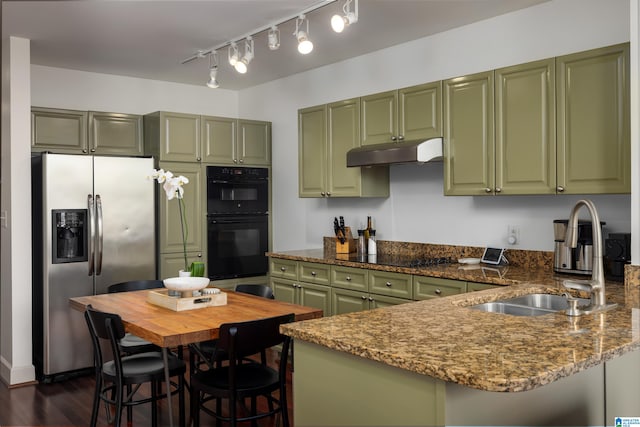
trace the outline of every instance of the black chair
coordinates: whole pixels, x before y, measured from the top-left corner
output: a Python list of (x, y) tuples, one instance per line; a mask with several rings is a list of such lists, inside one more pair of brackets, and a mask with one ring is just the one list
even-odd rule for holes
[[(280, 413), (285, 427), (289, 427), (286, 391), (286, 376), (287, 358), (281, 356), (278, 369), (256, 362), (247, 363), (245, 358), (277, 345), (282, 345), (283, 354), (287, 354), (290, 343), (290, 338), (279, 333), (280, 325), (294, 321), (294, 314), (279, 316), (251, 321), (225, 324), (221, 326), (217, 347), (229, 355), (228, 365), (197, 372), (191, 377), (191, 414), (194, 427), (199, 427), (201, 410), (215, 417), (218, 423), (225, 420), (235, 427), (238, 422), (251, 421), (255, 425), (255, 420)], [(238, 404), (243, 404), (245, 398), (250, 398), (251, 404), (249, 412), (246, 416), (238, 416)], [(257, 413), (257, 398), (261, 396), (266, 397), (270, 407), (266, 412)], [(227, 399), (229, 404), (228, 416), (222, 416), (222, 399)], [(212, 400), (216, 400), (215, 411), (204, 405)], [(280, 391), (277, 398), (272, 395), (276, 391)]]
[[(211, 368), (213, 363), (219, 363), (227, 359), (228, 355), (216, 347), (217, 340), (209, 340), (190, 346), (190, 362), (191, 374), (193, 374), (202, 363), (207, 362)], [(275, 299), (272, 289), (269, 286), (261, 284), (240, 284), (235, 286), (235, 291), (237, 292), (249, 294), (269, 299)], [(263, 349), (261, 353), (261, 360), (266, 365), (266, 353)]]
[[(132, 425), (132, 406), (152, 402), (152, 426), (157, 426), (157, 401), (166, 397), (166, 393), (161, 393), (161, 385), (165, 380), (164, 362), (161, 352), (140, 353), (128, 356), (122, 356), (120, 351), (119, 342), (125, 334), (121, 318), (115, 314), (98, 311), (88, 306), (85, 312), (85, 318), (92, 338), (94, 353), (95, 376), (96, 382), (90, 427), (96, 427), (100, 401), (104, 401), (108, 405), (116, 406), (113, 420), (111, 419), (109, 407), (107, 405), (107, 420), (109, 424), (113, 423), (115, 427), (120, 427), (123, 407), (127, 407), (127, 417), (128, 425)], [(181, 427), (185, 426), (185, 411), (184, 396), (186, 364), (174, 355), (168, 355), (169, 377), (178, 377), (178, 384), (172, 383), (172, 395), (179, 394), (179, 423)], [(113, 360), (104, 362), (100, 340), (108, 340), (110, 344)], [(150, 383), (151, 397), (145, 397), (135, 398), (140, 386), (145, 383)]]
[[(160, 348), (151, 343), (150, 342), (127, 332), (120, 342), (121, 351), (125, 354), (129, 355), (143, 352), (156, 351), (160, 351)], [(133, 291), (160, 288), (164, 287), (163, 280), (138, 280), (136, 281), (129, 281), (111, 285), (107, 289), (107, 293), (113, 293)]]

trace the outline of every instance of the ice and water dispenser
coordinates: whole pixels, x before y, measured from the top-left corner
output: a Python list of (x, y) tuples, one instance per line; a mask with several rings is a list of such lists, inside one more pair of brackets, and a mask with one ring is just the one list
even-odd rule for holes
[(65, 210), (52, 210), (52, 225), (54, 223), (52, 241), (52, 263), (54, 264), (87, 261), (87, 209), (67, 209)]

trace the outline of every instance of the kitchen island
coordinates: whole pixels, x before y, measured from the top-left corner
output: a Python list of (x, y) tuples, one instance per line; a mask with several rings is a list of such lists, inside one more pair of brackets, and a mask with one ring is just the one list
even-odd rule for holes
[[(614, 310), (576, 317), (560, 312), (534, 317), (521, 317), (472, 310), (470, 305), (536, 292), (559, 294), (563, 292), (562, 277), (549, 272), (523, 271), (511, 267), (510, 273), (533, 277), (488, 290), (329, 317), (285, 326), (282, 331), (295, 339), (294, 418), (296, 426), (329, 425), (614, 425), (614, 416), (640, 417), (640, 292), (638, 287), (614, 282), (607, 283), (607, 300), (619, 304)], [(322, 258), (306, 257), (305, 261), (322, 262)], [(437, 269), (453, 271), (453, 265)]]

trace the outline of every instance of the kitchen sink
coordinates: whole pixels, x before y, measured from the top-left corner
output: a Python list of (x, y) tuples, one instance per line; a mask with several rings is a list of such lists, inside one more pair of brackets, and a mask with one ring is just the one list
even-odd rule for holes
[[(561, 295), (543, 294), (538, 293), (536, 294), (529, 294), (517, 297), (474, 305), (469, 308), (487, 312), (505, 314), (519, 316), (538, 316), (552, 313), (569, 308), (567, 297)], [(583, 306), (590, 303), (590, 299), (578, 298), (578, 306)]]

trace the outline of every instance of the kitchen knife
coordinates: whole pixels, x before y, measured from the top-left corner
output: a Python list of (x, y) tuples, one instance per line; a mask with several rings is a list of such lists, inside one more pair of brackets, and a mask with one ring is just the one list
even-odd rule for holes
[(340, 216), (339, 223), (339, 227), (341, 234), (340, 239), (340, 241), (343, 245), (346, 241), (346, 231), (345, 227), (344, 220), (343, 216)]

